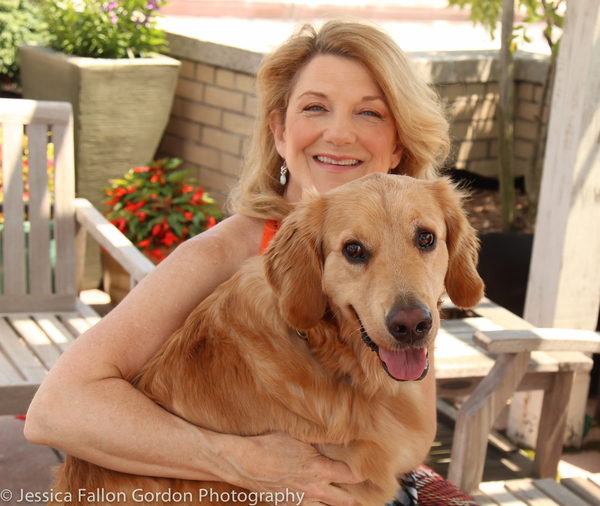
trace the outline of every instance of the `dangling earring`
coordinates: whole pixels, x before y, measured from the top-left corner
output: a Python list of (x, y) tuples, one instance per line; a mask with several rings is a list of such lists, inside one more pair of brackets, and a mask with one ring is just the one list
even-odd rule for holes
[(286, 163), (284, 160), (283, 164), (280, 169), (280, 185), (285, 186), (287, 182), (287, 178), (288, 168)]

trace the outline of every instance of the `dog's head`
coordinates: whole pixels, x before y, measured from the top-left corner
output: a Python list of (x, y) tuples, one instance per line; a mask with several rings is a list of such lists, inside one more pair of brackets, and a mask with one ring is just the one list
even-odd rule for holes
[(309, 330), (318, 324), (328, 310), (339, 320), (352, 323), (364, 342), (355, 346), (367, 346), (377, 353), (384, 370), (396, 380), (415, 380), (424, 377), (428, 369), (427, 351), (439, 329), (439, 300), (445, 291), (457, 306), (467, 308), (476, 305), (483, 294), (483, 283), (476, 270), (479, 242), (462, 209), (462, 194), (446, 179), (431, 181), (416, 180), (405, 176), (374, 174), (344, 185), (324, 195), (310, 193), (283, 222), (280, 230), (265, 254), (265, 268), (268, 281), (278, 296), (281, 313), (291, 326), (299, 330)]

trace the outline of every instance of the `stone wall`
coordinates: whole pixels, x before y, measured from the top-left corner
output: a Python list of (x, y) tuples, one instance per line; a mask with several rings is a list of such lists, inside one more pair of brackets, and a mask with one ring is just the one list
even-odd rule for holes
[[(475, 52), (445, 52), (411, 53), (413, 60), (425, 79), (435, 86), (446, 108), (451, 127), (450, 132), (453, 142), (453, 151), (447, 162), (448, 167), (467, 170), (486, 177), (497, 178), (498, 172), (499, 127), (497, 111), (499, 100), (499, 83), (500, 71), (497, 51), (479, 51)], [(515, 176), (526, 176), (537, 133), (537, 118), (540, 113), (542, 89), (547, 70), (547, 56), (517, 52), (515, 59), (515, 98), (514, 121), (515, 145)]]
[[(224, 46), (176, 34), (169, 34), (170, 55), (183, 61), (170, 122), (161, 145), (161, 154), (183, 158), (187, 166), (197, 169), (196, 177), (220, 202), (224, 202), (227, 192), (235, 182), (243, 162), (243, 156), (251, 140), (257, 103), (254, 91), (254, 75), (262, 58), (261, 54), (232, 47)], [(496, 111), (499, 98), (499, 64), (497, 51), (480, 51), (476, 52), (449, 52), (409, 53), (422, 76), (436, 88), (445, 106), (450, 122), (454, 149), (446, 165), (488, 177), (498, 177), (498, 124)], [(536, 135), (536, 121), (540, 108), (541, 90), (547, 67), (547, 57), (518, 52), (516, 66), (515, 114), (515, 169), (517, 177), (525, 175)]]

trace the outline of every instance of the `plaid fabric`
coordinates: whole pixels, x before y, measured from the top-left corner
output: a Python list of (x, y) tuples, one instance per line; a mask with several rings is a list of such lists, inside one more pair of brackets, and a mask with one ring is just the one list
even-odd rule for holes
[(420, 466), (419, 468), (407, 475), (400, 477), (399, 481), (402, 486), (395, 499), (387, 506), (477, 506), (477, 503), (469, 496), (465, 494), (441, 476), (426, 466)]

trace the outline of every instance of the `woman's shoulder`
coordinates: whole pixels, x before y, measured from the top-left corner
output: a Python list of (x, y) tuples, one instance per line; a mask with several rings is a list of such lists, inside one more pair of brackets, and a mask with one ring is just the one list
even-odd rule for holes
[(216, 255), (223, 259), (224, 258), (236, 259), (242, 262), (246, 259), (260, 254), (261, 243), (265, 226), (265, 220), (239, 214), (235, 214), (218, 223), (219, 224), (187, 241), (190, 247), (194, 247), (208, 248), (215, 251)]

